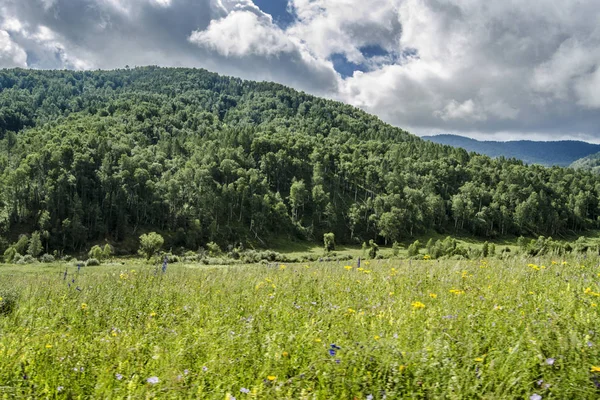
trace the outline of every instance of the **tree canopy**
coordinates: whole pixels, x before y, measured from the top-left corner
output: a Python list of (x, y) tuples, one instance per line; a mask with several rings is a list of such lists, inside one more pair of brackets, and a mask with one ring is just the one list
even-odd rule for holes
[(501, 235), (554, 235), (598, 227), (600, 178), (590, 172), (554, 167), (529, 166), (515, 159), (492, 158), (425, 141), (351, 106), (311, 96), (274, 83), (259, 83), (221, 76), (203, 70), (148, 67), (129, 70), (72, 72), (64, 71), (0, 70), (0, 234), (14, 243), (22, 233), (37, 234), (34, 248), (55, 249), (80, 252), (90, 242), (107, 239), (117, 242), (154, 230), (164, 235), (166, 247), (179, 246), (194, 250), (210, 241), (225, 245), (250, 241), (267, 246), (273, 238), (284, 236), (317, 241), (331, 231), (339, 243), (370, 241), (391, 243), (433, 230), (441, 232), (459, 231), (486, 238)]

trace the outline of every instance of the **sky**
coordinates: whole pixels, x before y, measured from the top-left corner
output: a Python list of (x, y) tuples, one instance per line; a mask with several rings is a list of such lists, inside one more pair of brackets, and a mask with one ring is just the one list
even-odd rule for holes
[(218, 73), (247, 79), (275, 81), (309, 93), (349, 103), (376, 115), (385, 121), (419, 135), (451, 133), (487, 140), (531, 139), (536, 140), (577, 139), (600, 143), (600, 4), (595, 0), (253, 0), (0, 0), (0, 68), (73, 69), (108, 69), (148, 65), (204, 68)]

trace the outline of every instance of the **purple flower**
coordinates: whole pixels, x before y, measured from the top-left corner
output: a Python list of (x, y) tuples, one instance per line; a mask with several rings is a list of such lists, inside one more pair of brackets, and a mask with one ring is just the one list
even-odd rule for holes
[(538, 394), (534, 394), (529, 397), (529, 400), (542, 400), (542, 396)]
[(121, 380), (123, 379), (123, 375), (119, 373), (118, 372), (115, 376), (115, 377), (117, 380)]
[(550, 358), (546, 359), (546, 364), (551, 366), (554, 365), (555, 361), (555, 359), (553, 358)]
[(58, 388), (57, 386), (57, 392), (59, 392), (63, 391), (64, 387), (63, 386), (59, 386)]
[(374, 395), (370, 394), (366, 396), (366, 400), (373, 400), (373, 396)]
[(154, 376), (152, 377), (151, 377), (147, 379), (147, 383), (152, 384), (156, 384), (160, 382), (159, 378), (155, 376)]
[(241, 387), (240, 392), (247, 394), (250, 393), (250, 390), (246, 388), (242, 388)]
[(203, 372), (207, 372), (208, 370), (209, 369), (205, 366), (203, 366), (202, 369)]
[(336, 350), (334, 349), (329, 349), (329, 351), (328, 351), (330, 356), (332, 356), (332, 357), (336, 355)]
[(189, 374), (189, 370), (187, 369), (184, 370), (184, 375), (188, 375)]

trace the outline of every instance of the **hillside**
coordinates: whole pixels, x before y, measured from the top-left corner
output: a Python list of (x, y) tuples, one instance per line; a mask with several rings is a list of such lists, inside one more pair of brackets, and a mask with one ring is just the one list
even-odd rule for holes
[(579, 141), (509, 141), (505, 142), (493, 141), (480, 141), (473, 139), (456, 135), (445, 135), (429, 136), (422, 137), (424, 140), (428, 140), (436, 143), (463, 148), (470, 152), (475, 152), (493, 157), (497, 157), (516, 158), (528, 164), (538, 164), (548, 166), (554, 166), (554, 165), (566, 167), (575, 161), (581, 158), (595, 153), (600, 152), (600, 145)]
[(582, 158), (577, 160), (570, 165), (570, 168), (586, 170), (596, 173), (600, 173), (600, 152)]
[[(313, 97), (277, 84), (244, 81), (194, 69), (167, 69), (151, 67), (128, 70), (83, 72), (16, 70), (0, 70), (0, 229), (5, 245), (18, 239), (19, 234), (39, 234), (45, 251), (82, 251), (94, 242), (108, 240), (117, 244), (154, 229), (166, 235), (165, 247), (195, 249), (213, 240), (223, 246), (242, 243), (268, 246), (273, 239), (292, 238), (321, 241), (325, 232), (334, 232), (339, 243), (359, 243), (373, 239), (383, 243), (401, 240), (433, 230), (489, 237), (508, 234), (556, 235), (598, 227), (600, 178), (588, 172), (525, 165), (518, 160), (494, 159), (422, 140), (348, 105)], [(15, 244), (20, 252), (28, 250), (19, 243)]]

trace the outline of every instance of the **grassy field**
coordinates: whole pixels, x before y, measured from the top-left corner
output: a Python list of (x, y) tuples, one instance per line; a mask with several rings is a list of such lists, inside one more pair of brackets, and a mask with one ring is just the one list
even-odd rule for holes
[(600, 300), (598, 259), (528, 259), (515, 257), (509, 260), (469, 261), (416, 261), (386, 260), (345, 263), (282, 264), (237, 266), (170, 265), (165, 275), (139, 262), (83, 268), (62, 265), (0, 266), (0, 398), (94, 398), (321, 399), (474, 398), (497, 399), (597, 399), (600, 391), (600, 322), (597, 304)]

